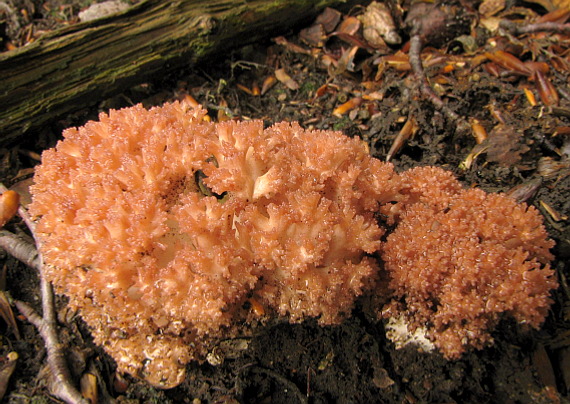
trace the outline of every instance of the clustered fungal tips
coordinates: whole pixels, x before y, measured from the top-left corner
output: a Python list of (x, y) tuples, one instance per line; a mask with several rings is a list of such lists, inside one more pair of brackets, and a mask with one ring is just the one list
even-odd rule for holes
[[(489, 332), (504, 312), (537, 328), (544, 319), (550, 304), (549, 292), (558, 285), (549, 266), (551, 245), (537, 210), (500, 195), (491, 195), (479, 190), (465, 190), (449, 173), (437, 168), (420, 168), (397, 175), (391, 165), (372, 158), (362, 140), (349, 138), (338, 132), (305, 130), (295, 123), (279, 123), (265, 129), (261, 121), (211, 123), (204, 120), (205, 110), (177, 102), (146, 110), (140, 105), (100, 115), (99, 121), (64, 131), (64, 139), (53, 149), (45, 151), (36, 172), (31, 213), (39, 219), (37, 229), (47, 277), (80, 313), (91, 329), (95, 340), (115, 359), (119, 370), (144, 378), (157, 387), (170, 388), (182, 382), (186, 363), (204, 359), (218, 340), (239, 333), (239, 323), (254, 322), (268, 316), (284, 316), (294, 323), (313, 316), (322, 324), (337, 324), (350, 314), (357, 296), (384, 293), (389, 303), (378, 310), (386, 315), (405, 318), (412, 329), (429, 320), (427, 336), (448, 358), (456, 358), (469, 347), (480, 348), (490, 341)], [(384, 243), (380, 216), (396, 226)], [(381, 271), (390, 278), (389, 291), (377, 285)]]

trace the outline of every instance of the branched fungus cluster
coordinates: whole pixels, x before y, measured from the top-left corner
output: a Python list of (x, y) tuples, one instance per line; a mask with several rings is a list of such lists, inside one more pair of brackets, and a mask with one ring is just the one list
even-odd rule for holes
[(553, 258), (549, 250), (555, 244), (549, 240), (538, 211), (501, 194), (488, 194), (479, 189), (462, 189), (460, 183), (449, 173), (436, 167), (419, 167), (401, 174), (403, 201), (391, 207), (392, 212), (399, 211), (396, 228), (382, 248), (382, 259), (389, 276), (394, 298), (384, 309), (384, 317), (403, 317), (412, 329), (425, 328), (427, 335), (447, 358), (457, 358), (469, 347), (481, 348), (492, 339), (489, 332), (498, 322), (502, 313), (507, 313), (521, 323), (527, 323), (536, 328), (542, 323), (550, 306), (549, 291), (557, 286), (553, 271), (547, 265)]
[[(557, 286), (549, 266), (551, 245), (537, 211), (499, 195), (490, 195), (478, 190), (465, 191), (451, 175), (437, 168), (414, 169), (398, 176), (391, 165), (370, 157), (365, 143), (336, 132), (303, 130), (298, 124), (280, 123), (265, 129), (261, 121), (211, 123), (204, 119), (205, 110), (177, 102), (148, 110), (138, 106), (108, 113), (78, 129), (68, 129), (56, 148), (45, 151), (36, 173), (31, 212), (39, 219), (37, 229), (47, 277), (80, 313), (93, 332), (94, 339), (116, 360), (119, 370), (139, 376), (160, 387), (172, 387), (183, 381), (185, 365), (191, 360), (203, 360), (213, 344), (239, 330), (238, 324), (265, 315), (285, 316), (295, 322), (314, 316), (322, 324), (336, 324), (349, 314), (358, 295), (380, 293), (376, 282), (381, 269), (389, 275), (392, 301), (382, 310), (384, 315), (403, 315), (412, 327), (428, 326), (428, 335), (447, 357), (456, 358), (468, 347), (481, 347), (490, 340), (489, 331), (504, 312), (537, 328), (548, 313), (550, 290)], [(396, 230), (382, 243), (381, 216), (396, 224)], [(247, 310), (247, 301), (263, 305), (263, 310)]]

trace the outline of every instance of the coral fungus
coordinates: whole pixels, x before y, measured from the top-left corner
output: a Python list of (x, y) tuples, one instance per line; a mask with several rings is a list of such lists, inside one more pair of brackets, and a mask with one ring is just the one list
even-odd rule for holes
[(147, 110), (139, 106), (108, 113), (78, 129), (68, 129), (56, 148), (45, 151), (36, 173), (31, 213), (39, 218), (37, 231), (46, 266), (46, 275), (59, 292), (68, 296), (71, 307), (78, 309), (98, 342), (116, 360), (119, 370), (143, 377), (156, 386), (171, 387), (183, 381), (185, 364), (192, 359), (202, 360), (214, 341), (230, 332), (237, 319), (243, 318), (247, 300), (252, 295), (268, 308), (297, 322), (310, 315), (324, 324), (338, 323), (351, 308), (356, 297), (371, 286), (378, 270), (376, 261), (367, 255), (378, 251), (383, 232), (374, 216), (382, 203), (393, 200), (399, 188), (391, 166), (371, 158), (364, 143), (335, 132), (306, 131), (296, 124), (280, 123), (265, 130), (261, 121), (206, 123), (204, 109), (192, 109), (181, 102)]
[(388, 236), (382, 255), (395, 297), (394, 301), (384, 308), (384, 317), (403, 317), (411, 328), (425, 327), (427, 335), (447, 358), (457, 358), (469, 347), (480, 348), (492, 340), (489, 332), (505, 312), (519, 322), (538, 327), (544, 320), (551, 302), (549, 292), (558, 285), (547, 263), (553, 258), (549, 250), (554, 244), (547, 237), (541, 217), (535, 208), (520, 204), (502, 194), (488, 194), (478, 189), (463, 190), (457, 180), (443, 170), (431, 167), (413, 169), (402, 174), (402, 202), (390, 208), (399, 215), (397, 229)]
[[(116, 360), (119, 370), (142, 377), (158, 387), (173, 387), (183, 380), (185, 366), (191, 359), (203, 360), (216, 342), (237, 332), (239, 324), (272, 313), (297, 321), (313, 316), (322, 324), (338, 324), (350, 311), (356, 298), (366, 292), (381, 293), (375, 286), (380, 269), (375, 253), (381, 253), (393, 300), (384, 307), (384, 315), (405, 319), (413, 332), (425, 326), (428, 338), (449, 358), (456, 358), (469, 347), (479, 348), (491, 341), (489, 332), (505, 313), (536, 328), (544, 319), (550, 304), (549, 291), (557, 286), (549, 265), (551, 245), (537, 211), (502, 195), (488, 194), (478, 189), (464, 190), (452, 174), (434, 167), (417, 168), (396, 176), (391, 165), (370, 157), (365, 143), (336, 132), (303, 130), (298, 124), (280, 123), (265, 129), (261, 121), (210, 123), (204, 119), (205, 111), (179, 102), (148, 110), (138, 106), (100, 115), (100, 120), (66, 132), (56, 148), (45, 151), (36, 173), (31, 211), (38, 219), (37, 234), (46, 265), (45, 274), (91, 327), (95, 340)], [(395, 229), (382, 243), (383, 230), (377, 223), (380, 212)], [(256, 303), (248, 312), (247, 300)]]

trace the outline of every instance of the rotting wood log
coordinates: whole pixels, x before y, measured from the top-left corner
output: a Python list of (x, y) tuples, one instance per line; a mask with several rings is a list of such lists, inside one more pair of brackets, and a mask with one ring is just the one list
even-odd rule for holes
[(278, 1), (256, 0), (182, 0), (178, 1), (146, 0), (124, 11), (102, 19), (73, 25), (47, 34), (27, 46), (0, 54), (0, 147), (8, 146), (35, 132), (54, 119), (95, 104), (149, 78), (186, 66), (192, 67), (214, 56), (285, 32), (299, 23), (306, 23), (324, 8), (355, 2), (351, 0), (283, 0)]

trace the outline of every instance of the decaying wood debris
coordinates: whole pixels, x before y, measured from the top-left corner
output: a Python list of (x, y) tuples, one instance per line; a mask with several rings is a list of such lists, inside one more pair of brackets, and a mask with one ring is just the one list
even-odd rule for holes
[(36, 130), (49, 121), (116, 94), (128, 87), (142, 82), (152, 75), (162, 74), (184, 66), (191, 66), (236, 48), (280, 34), (298, 23), (314, 17), (321, 8), (348, 3), (341, 0), (326, 0), (316, 3), (306, 0), (291, 0), (272, 2), (259, 0), (246, 2), (221, 0), (205, 2), (194, 0), (175, 2), (160, 0), (146, 0), (120, 13), (101, 19), (77, 24), (52, 32), (24, 47), (0, 54), (0, 135), (0, 145), (10, 144), (28, 132)]

